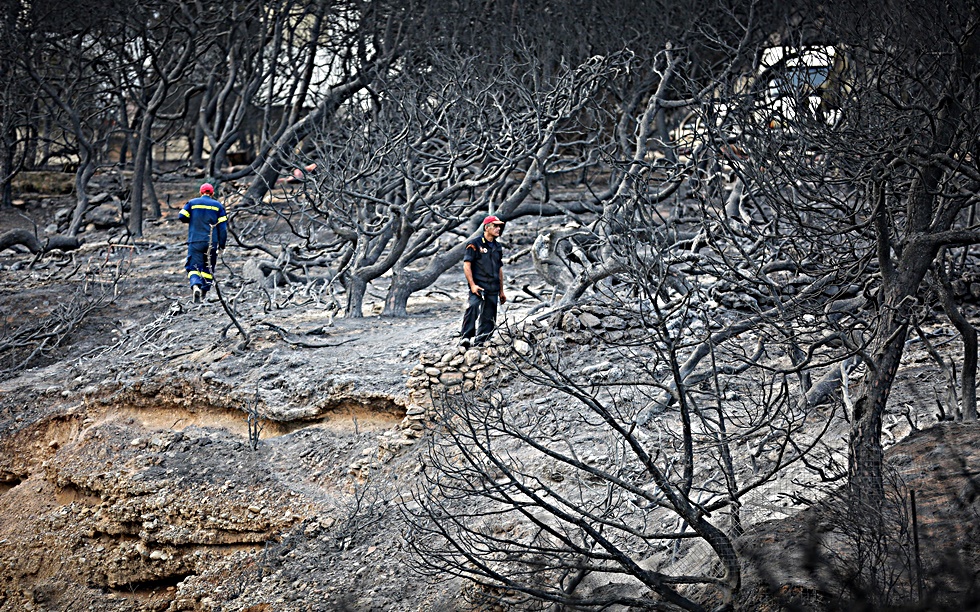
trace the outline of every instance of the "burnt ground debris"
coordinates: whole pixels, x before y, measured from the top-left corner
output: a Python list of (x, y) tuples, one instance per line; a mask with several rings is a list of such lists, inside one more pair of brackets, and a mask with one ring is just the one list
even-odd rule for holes
[[(377, 440), (403, 422), (408, 408), (406, 382), (425, 354), (450, 351), (459, 326), (464, 288), (461, 274), (451, 274), (410, 303), (409, 318), (379, 319), (369, 297), (365, 319), (335, 318), (335, 309), (311, 299), (300, 305), (275, 293), (248, 297), (256, 304), (241, 321), (252, 337), (246, 350), (220, 303), (192, 304), (183, 271), (183, 232), (172, 205), (162, 219), (148, 222), (144, 238), (130, 247), (121, 227), (89, 228), (81, 248), (69, 255), (37, 257), (20, 248), (0, 252), (0, 305), (7, 331), (63, 317), (65, 334), (36, 352), (37, 342), (6, 354), (0, 386), (0, 576), (0, 610), (453, 610), (470, 604), (461, 582), (428, 583), (410, 572), (396, 503), (419, 469), (422, 449), (408, 442), (396, 452), (383, 452)], [(894, 403), (920, 408), (909, 420), (922, 428), (889, 450), (920, 500), (925, 540), (930, 551), (955, 550), (959, 568), (976, 566), (978, 555), (972, 531), (944, 528), (976, 514), (976, 427), (936, 423), (921, 387), (938, 379), (922, 348), (909, 351), (911, 367), (894, 392)], [(813, 537), (807, 526), (827, 524), (830, 519), (780, 520), (777, 515), (742, 538), (747, 563), (763, 560), (747, 571), (743, 610), (828, 600), (839, 593), (842, 578), (808, 575), (798, 555)], [(36, 196), (17, 209), (0, 210), (4, 228), (57, 228), (61, 196)], [(236, 299), (247, 254), (231, 248), (218, 272), (228, 299)], [(251, 449), (246, 406), (261, 405), (261, 443)], [(194, 182), (185, 179), (160, 190), (175, 203), (192, 193)], [(525, 260), (507, 271), (516, 288), (535, 278)], [(515, 396), (535, 394), (511, 378)], [(529, 307), (515, 300), (511, 316)], [(899, 440), (910, 429), (898, 427)]]

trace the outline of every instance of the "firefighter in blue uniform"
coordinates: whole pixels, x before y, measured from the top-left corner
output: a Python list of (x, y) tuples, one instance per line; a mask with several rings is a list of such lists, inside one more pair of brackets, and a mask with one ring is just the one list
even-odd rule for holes
[(215, 188), (210, 184), (205, 182), (200, 188), (201, 197), (193, 199), (185, 204), (179, 214), (180, 221), (189, 224), (187, 241), (188, 253), (185, 268), (188, 274), (194, 303), (202, 301), (213, 283), (213, 273), (216, 264), (218, 251), (225, 248), (227, 236), (227, 218), (224, 206), (213, 198)]
[(464, 252), (464, 272), (469, 288), (467, 307), (464, 315), (461, 335), (463, 344), (468, 346), (471, 342), (478, 346), (484, 344), (494, 330), (498, 303), (502, 304), (506, 302), (506, 296), (504, 290), (502, 265), (503, 250), (498, 240), (503, 230), (504, 222), (495, 216), (487, 216), (482, 223), (483, 234), (469, 241)]

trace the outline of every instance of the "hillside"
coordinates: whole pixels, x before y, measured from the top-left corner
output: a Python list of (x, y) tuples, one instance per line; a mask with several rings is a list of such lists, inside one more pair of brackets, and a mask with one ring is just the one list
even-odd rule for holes
[[(8, 352), (2, 372), (31, 356), (31, 366), (0, 378), (0, 610), (468, 610), (478, 598), (462, 581), (429, 582), (412, 572), (401, 505), (421, 481), (432, 414), (429, 392), (461, 386), (467, 390), (492, 385), (525, 402), (544, 402), (542, 390), (508, 371), (507, 343), (481, 351), (458, 349), (453, 339), (460, 321), (464, 285), (460, 274), (447, 274), (433, 287), (410, 300), (408, 318), (381, 318), (372, 304), (384, 298), (369, 292), (363, 319), (336, 317), (336, 304), (317, 295), (287, 294), (302, 288), (245, 291), (242, 276), (252, 253), (229, 247), (218, 277), (249, 336), (246, 346), (221, 302), (191, 303), (183, 271), (183, 228), (171, 207), (134, 245), (125, 244), (121, 228), (90, 228), (79, 251), (39, 258), (13, 250), (0, 251), (0, 305), (9, 339), (34, 325), (63, 321), (70, 331), (32, 356), (36, 343)], [(929, 390), (944, 384), (922, 344), (910, 344), (906, 369), (892, 396), (896, 417), (889, 421), (890, 459), (916, 494), (923, 552), (930, 560), (955, 550), (956, 568), (976, 568), (980, 560), (976, 530), (980, 432), (975, 425), (937, 424)], [(842, 530), (819, 505), (798, 516), (793, 483), (785, 481), (760, 494), (747, 513), (754, 519), (740, 545), (757, 564), (746, 568), (745, 610), (772, 606), (763, 578), (800, 596), (805, 606), (838, 589), (844, 577), (814, 575), (804, 558), (815, 524), (829, 538)], [(521, 287), (540, 285), (526, 252), (507, 267), (511, 303), (500, 318), (519, 328), (539, 302)], [(50, 227), (67, 200), (54, 195), (25, 197), (22, 208), (0, 211), (0, 227)], [(577, 371), (608, 372), (617, 367), (616, 353), (586, 341), (567, 343), (565, 358)], [(160, 194), (175, 206), (193, 193), (193, 179), (165, 183)], [(534, 239), (532, 226), (510, 228), (504, 244), (516, 256)], [(932, 327), (948, 357), (957, 359), (951, 331)], [(959, 592), (970, 580), (945, 586)]]

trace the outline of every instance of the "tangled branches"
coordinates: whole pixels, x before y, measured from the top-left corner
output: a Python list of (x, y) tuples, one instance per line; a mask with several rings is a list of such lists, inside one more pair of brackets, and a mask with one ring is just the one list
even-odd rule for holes
[(80, 291), (66, 302), (59, 304), (49, 316), (42, 319), (35, 319), (14, 330), (10, 330), (5, 327), (0, 338), (0, 359), (5, 366), (0, 371), (0, 376), (6, 377), (35, 363), (38, 358), (49, 356), (54, 349), (61, 346), (80, 325), (91, 312), (103, 306), (108, 302), (107, 295), (89, 296)]
[[(69, 280), (78, 273), (82, 273), (81, 281), (70, 295), (57, 297), (57, 303), (48, 314), (35, 310), (28, 316), (4, 318), (0, 327), (0, 379), (6, 378), (37, 363), (42, 359), (53, 356), (56, 349), (65, 345), (90, 315), (112, 302), (118, 295), (120, 282), (128, 270), (125, 259), (113, 258), (111, 248), (104, 253), (92, 258), (85, 264), (77, 261), (65, 278)], [(43, 307), (50, 302), (44, 301)]]

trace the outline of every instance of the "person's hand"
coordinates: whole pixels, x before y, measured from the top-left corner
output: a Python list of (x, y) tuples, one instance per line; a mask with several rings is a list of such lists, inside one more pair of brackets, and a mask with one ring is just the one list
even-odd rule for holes
[(475, 284), (474, 284), (470, 286), (470, 290), (472, 294), (480, 296), (480, 292), (484, 291), (483, 290), (483, 288)]
[(502, 304), (506, 303), (507, 298), (503, 289), (501, 289), (499, 293), (499, 302)]

